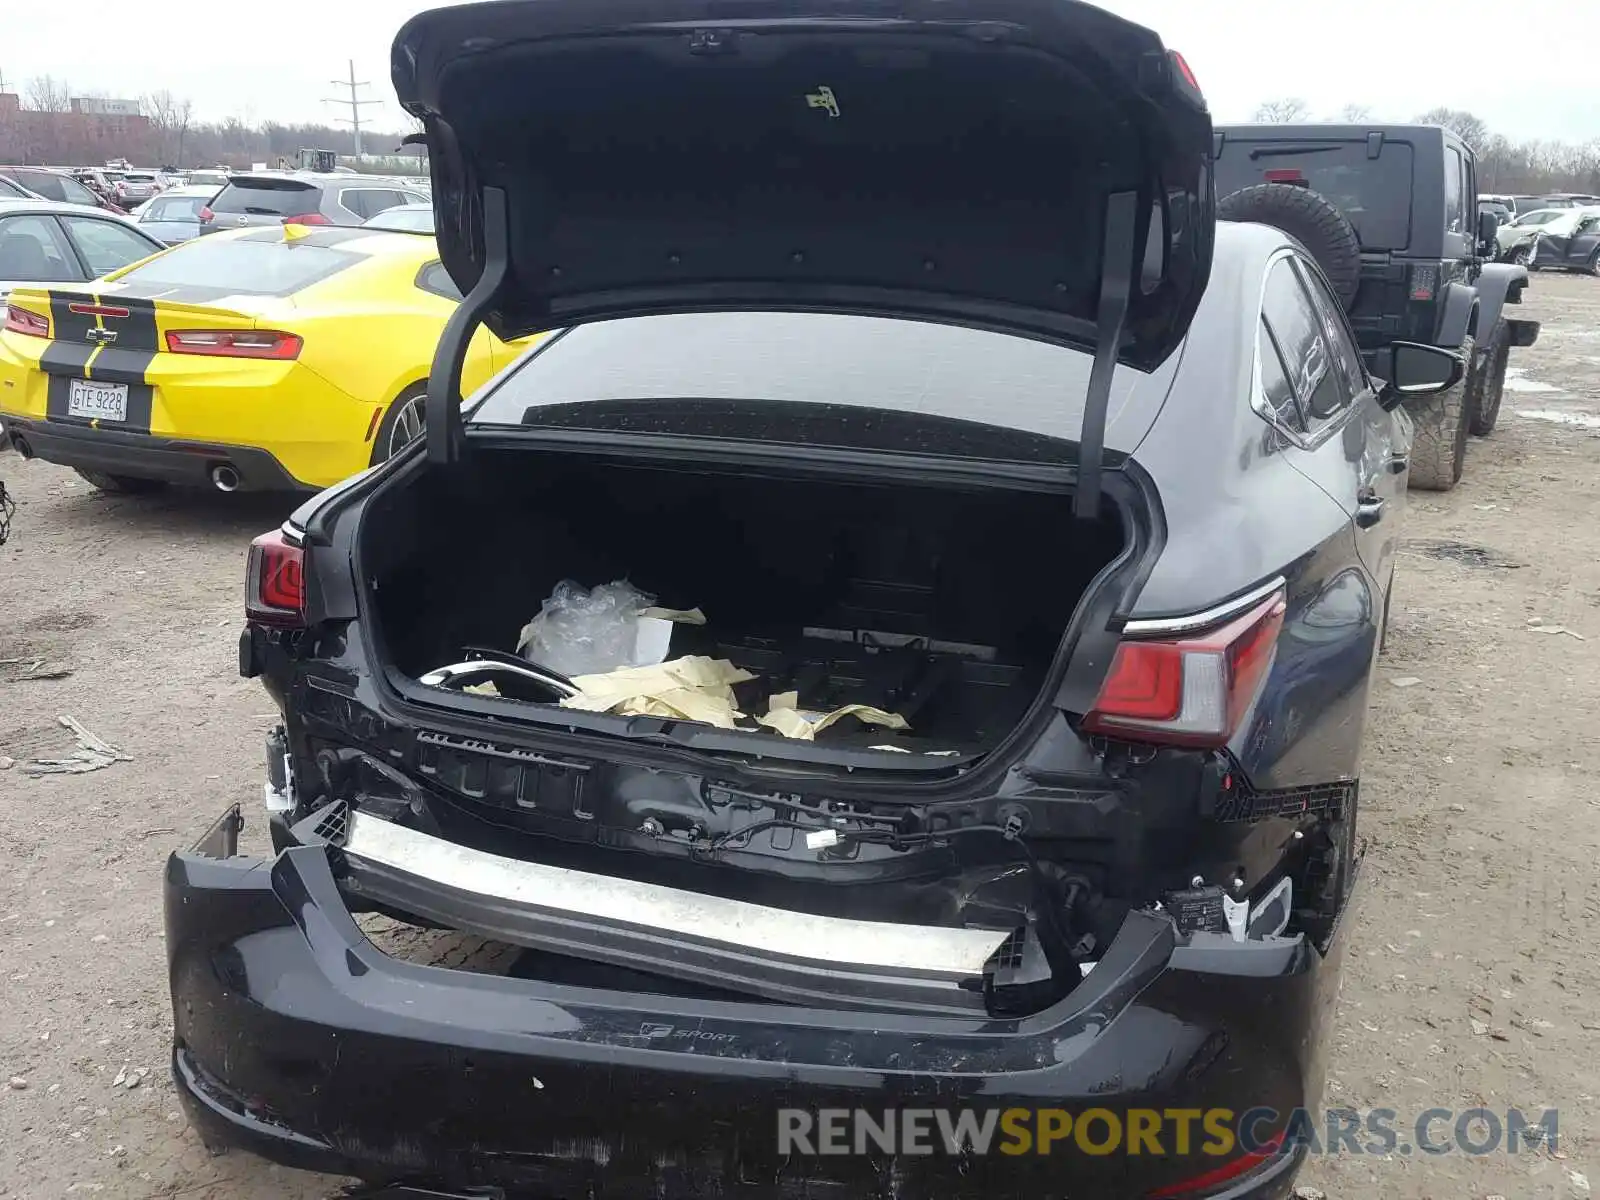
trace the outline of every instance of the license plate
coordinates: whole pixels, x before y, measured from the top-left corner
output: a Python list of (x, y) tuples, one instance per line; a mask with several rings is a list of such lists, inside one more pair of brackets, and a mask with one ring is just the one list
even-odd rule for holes
[(129, 388), (126, 383), (105, 383), (75, 379), (70, 381), (67, 411), (70, 416), (83, 418), (122, 422), (126, 420)]

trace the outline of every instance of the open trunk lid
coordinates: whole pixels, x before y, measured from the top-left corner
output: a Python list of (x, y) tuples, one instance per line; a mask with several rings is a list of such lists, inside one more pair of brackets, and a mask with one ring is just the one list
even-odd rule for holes
[(424, 124), (430, 153), (441, 258), (467, 298), (439, 347), (429, 407), (429, 455), (444, 462), (460, 455), (458, 360), (478, 319), (504, 339), (574, 323), (653, 313), (739, 309), (814, 310), (921, 319), (987, 328), (1095, 351), (1079, 455), (1080, 513), (1093, 503), (1111, 368), (1118, 360), (1149, 371), (1182, 342), (1209, 275), (1214, 227), (1210, 120), (1188, 67), (1149, 30), (1073, 0), (514, 0), (437, 9), (412, 18), (395, 39), (392, 74), (401, 103)]

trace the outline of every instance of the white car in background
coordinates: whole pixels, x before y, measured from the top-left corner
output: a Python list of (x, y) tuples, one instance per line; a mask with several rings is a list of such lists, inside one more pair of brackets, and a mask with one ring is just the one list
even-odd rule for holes
[(202, 184), (173, 187), (141, 205), (134, 217), (141, 230), (168, 245), (175, 245), (199, 235), (202, 225), (200, 213), (217, 194), (221, 186)]
[(0, 309), (10, 290), (21, 284), (83, 283), (167, 248), (127, 218), (87, 207), (42, 200), (0, 200)]
[(1496, 257), (1498, 261), (1527, 265), (1533, 257), (1534, 244), (1545, 225), (1571, 216), (1576, 210), (1569, 208), (1544, 208), (1525, 213), (1500, 226), (1496, 232), (1497, 252)]

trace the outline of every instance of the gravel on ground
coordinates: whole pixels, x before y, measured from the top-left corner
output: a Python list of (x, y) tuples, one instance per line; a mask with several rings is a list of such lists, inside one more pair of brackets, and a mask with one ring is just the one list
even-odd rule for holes
[[(1386, 655), (1375, 685), (1362, 788), (1363, 829), (1371, 844), (1331, 1043), (1327, 1105), (1397, 1110), (1403, 1123), (1428, 1108), (1560, 1111), (1560, 1143), (1521, 1154), (1333, 1156), (1313, 1161), (1301, 1182), (1335, 1200), (1468, 1200), (1581, 1196), (1600, 1175), (1594, 1120), (1600, 1088), (1600, 799), (1593, 782), (1600, 773), (1600, 282), (1538, 275), (1527, 305), (1546, 325), (1538, 346), (1516, 353), (1498, 431), (1471, 446), (1464, 482), (1450, 494), (1411, 494)], [(244, 553), (250, 537), (279, 523), (290, 505), (282, 499), (174, 492), (152, 497), (107, 497), (69, 471), (0, 453), (0, 475), (19, 501), (11, 539), (0, 555), (0, 1079), (0, 1196), (45, 1200), (68, 1196), (307, 1200), (333, 1195), (340, 1182), (280, 1169), (240, 1152), (211, 1158), (184, 1122), (167, 1071), (170, 1026), (159, 889), (167, 853), (199, 836), (230, 802), (260, 811), (264, 734), (277, 718), (263, 689), (236, 674)], [(78, 747), (65, 715), (128, 757), (87, 773), (31, 777), (22, 768), (38, 759), (67, 758)], [(264, 843), (259, 818), (248, 832), (255, 849)]]

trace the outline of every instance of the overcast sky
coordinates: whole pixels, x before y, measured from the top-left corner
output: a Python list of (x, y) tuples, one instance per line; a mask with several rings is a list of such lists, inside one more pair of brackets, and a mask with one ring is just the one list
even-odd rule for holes
[[(1517, 9), (1498, 0), (1213, 0), (1101, 0), (1103, 6), (1155, 29), (1191, 62), (1218, 121), (1244, 120), (1264, 98), (1303, 97), (1318, 116), (1332, 116), (1349, 103), (1368, 104), (1375, 119), (1406, 120), (1437, 105), (1469, 109), (1512, 138), (1581, 141), (1600, 138), (1600, 89), (1592, 70), (1597, 45), (1592, 25), (1570, 25), (1571, 38), (1532, 32), (1532, 25), (1507, 19)], [(192, 100), (197, 117), (317, 121), (349, 113), (322, 100), (341, 93), (332, 83), (354, 58), (358, 79), (372, 82), (361, 94), (382, 104), (363, 108), (363, 123), (396, 130), (402, 121), (388, 77), (388, 45), (402, 20), (430, 5), (410, 0), (316, 0), (311, 4), (247, 6), (234, 13), (215, 5), (143, 5), (126, 0), (0, 0), (0, 73), (9, 91), (21, 90), (29, 78), (47, 74), (70, 81), (75, 93), (134, 98), (163, 87)], [(1507, 27), (1518, 31), (1498, 61), (1490, 49)], [(1448, 70), (1452, 45), (1461, 68)], [(1574, 18), (1583, 5), (1563, 9)]]

